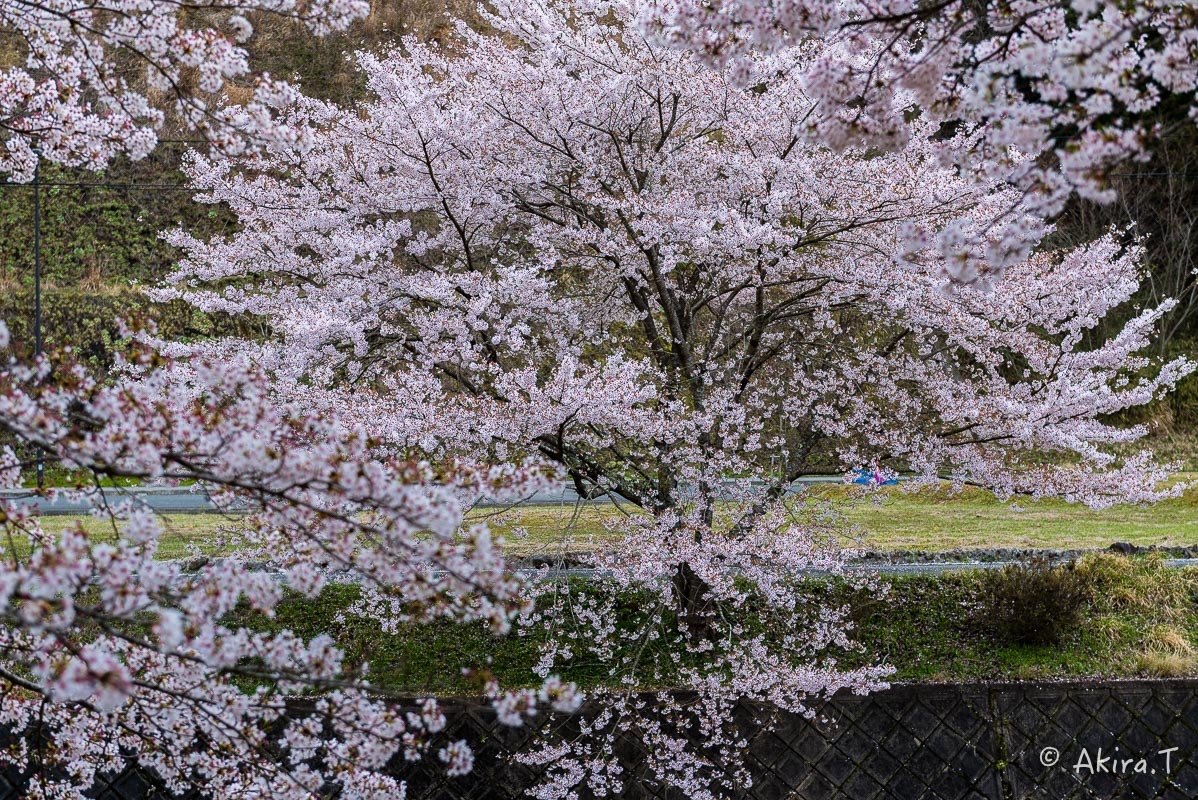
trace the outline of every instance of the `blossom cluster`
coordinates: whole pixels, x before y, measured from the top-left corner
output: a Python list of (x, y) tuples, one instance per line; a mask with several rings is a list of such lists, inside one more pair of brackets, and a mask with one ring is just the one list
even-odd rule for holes
[[(0, 753), (0, 760), (37, 776), (27, 789), (38, 797), (75, 797), (102, 773), (119, 771), (130, 754), (177, 792), (202, 785), (208, 797), (310, 798), (331, 781), (349, 798), (402, 797), (402, 778), (386, 768), (396, 754), (412, 761), (436, 746), (446, 720), (433, 701), (408, 714), (383, 699), (367, 675), (349, 665), (329, 634), (304, 638), (287, 629), (263, 628), (235, 610), (270, 618), (287, 588), (312, 598), (320, 593), (328, 571), (350, 571), (366, 590), (387, 594), (412, 620), (480, 621), (501, 632), (528, 606), (520, 584), (506, 569), (483, 526), (459, 536), (464, 509), (480, 496), (506, 497), (542, 487), (553, 474), (535, 466), (496, 468), (380, 457), (367, 433), (330, 413), (313, 414), (275, 401), (262, 371), (245, 360), (172, 362), (139, 344), (115, 381), (100, 384), (70, 362), (22, 364), (8, 356), (0, 367), (0, 429), (21, 448), (41, 447), (52, 462), (90, 478), (73, 488), (47, 491), (90, 502), (95, 520), (51, 534), (35, 511), (6, 495), (0, 506), (5, 545), (0, 554), (0, 723), (19, 744)], [(97, 489), (101, 480), (114, 478), (159, 482), (198, 481), (219, 505), (247, 508), (233, 554), (186, 572), (183, 562), (159, 559), (164, 520), (131, 499), (117, 503)], [(471, 765), (468, 745), (456, 741), (436, 751), (452, 772), (461, 773)], [(18, 486), (22, 466), (12, 446), (2, 458), (4, 489)], [(287, 579), (281, 583), (249, 563), (263, 558)], [(542, 691), (573, 693), (554, 679)], [(0, 348), (9, 338), (0, 324)], [(48, 735), (54, 747), (36, 744)]]
[[(155, 146), (168, 109), (188, 128), (199, 131), (217, 145), (235, 151), (263, 140), (302, 141), (303, 132), (277, 123), (272, 109), (296, 95), (292, 86), (260, 75), (252, 101), (236, 106), (223, 104), (220, 94), (226, 83), (249, 76), (249, 58), (242, 45), (254, 32), (246, 15), (263, 12), (299, 19), (316, 35), (342, 29), (370, 11), (366, 0), (256, 0), (252, 2), (109, 0), (81, 3), (70, 0), (3, 0), (0, 4), (0, 27), (19, 48), (16, 62), (0, 67), (0, 120), (4, 131), (0, 148), (0, 173), (22, 182), (32, 179), (39, 156), (59, 164), (100, 169), (120, 153), (136, 159), (146, 156)], [(140, 77), (129, 75), (129, 62), (145, 69)]]
[[(1198, 11), (1193, 3), (1177, 0), (1119, 3), (1096, 0), (1019, 0), (981, 4), (959, 0), (649, 0), (638, 4), (638, 26), (655, 39), (693, 52), (712, 67), (727, 68), (745, 83), (755, 82), (773, 67), (768, 54), (802, 49), (806, 55), (795, 62), (804, 90), (823, 110), (803, 124), (805, 136), (839, 150), (851, 146), (900, 148), (920, 133), (912, 119), (938, 126), (938, 156), (986, 179), (1011, 183), (1031, 198), (1032, 207), (1042, 213), (1056, 213), (1075, 192), (1097, 201), (1114, 198), (1106, 174), (1122, 162), (1145, 159), (1153, 138), (1169, 134), (1155, 111), (1170, 104), (1194, 114), (1198, 74)], [(1029, 255), (1028, 248), (1011, 247), (1007, 258), (1012, 263)]]

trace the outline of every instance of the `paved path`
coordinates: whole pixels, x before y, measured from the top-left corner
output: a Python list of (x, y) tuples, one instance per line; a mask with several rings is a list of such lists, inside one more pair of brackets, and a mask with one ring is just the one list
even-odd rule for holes
[[(1007, 561), (996, 561), (986, 562), (973, 561), (969, 562), (937, 562), (896, 564), (850, 563), (845, 565), (845, 571), (851, 573), (872, 573), (887, 576), (936, 575), (955, 572), (999, 569), (1021, 562)], [(548, 568), (544, 569), (516, 569), (516, 574), (526, 579), (555, 580), (581, 579), (585, 580), (610, 574), (610, 570), (601, 570), (585, 568)], [(1168, 559), (1164, 562), (1167, 567), (1175, 569), (1188, 568), (1198, 568), (1198, 558), (1190, 559)], [(356, 582), (360, 576), (345, 572), (338, 572), (330, 575), (329, 580), (333, 582), (348, 583)], [(812, 569), (799, 572), (806, 576), (816, 578), (830, 575), (826, 570)], [(281, 583), (287, 579), (284, 572), (271, 572), (270, 576)], [(444, 573), (434, 570), (433, 577), (441, 577)]]
[[(208, 513), (216, 511), (207, 494), (200, 489), (165, 487), (112, 487), (103, 489), (105, 500), (111, 505), (132, 499), (158, 512), (171, 514), (184, 513)], [(59, 497), (51, 501), (36, 495), (32, 490), (0, 490), (0, 497), (22, 508), (38, 508), (43, 515), (75, 515), (87, 513), (92, 507), (92, 502), (74, 501)]]
[[(200, 488), (150, 487), (114, 487), (104, 489), (105, 498), (110, 503), (117, 503), (131, 498), (158, 512), (171, 514), (188, 513), (209, 513), (215, 510), (207, 494)], [(86, 513), (91, 507), (89, 503), (58, 498), (51, 502), (37, 496), (31, 489), (0, 490), (0, 496), (22, 507), (38, 507), (43, 515), (74, 515)], [(572, 505), (579, 502), (579, 495), (572, 487), (538, 492), (519, 502), (523, 505)], [(812, 476), (799, 479), (790, 491), (798, 491), (800, 486), (821, 483), (843, 483), (842, 476)], [(481, 506), (508, 506), (514, 503), (485, 500), (477, 504)], [(591, 502), (611, 503), (610, 498), (605, 497)]]

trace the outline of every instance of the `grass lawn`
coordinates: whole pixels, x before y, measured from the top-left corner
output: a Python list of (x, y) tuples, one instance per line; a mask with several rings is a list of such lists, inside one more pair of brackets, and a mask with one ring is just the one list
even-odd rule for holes
[(992, 494), (969, 486), (957, 495), (928, 490), (912, 495), (890, 488), (882, 504), (858, 503), (845, 511), (847, 518), (864, 531), (863, 545), (872, 549), (890, 550), (909, 549), (935, 550), (976, 547), (1102, 548), (1119, 541), (1142, 545), (1189, 545), (1198, 543), (1198, 492), (1150, 506), (1122, 505), (1099, 511), (1057, 500), (999, 502)]
[[(225, 530), (234, 530), (239, 523), (238, 517), (218, 514), (170, 514), (160, 517), (165, 532), (160, 540), (159, 557), (163, 559), (183, 558), (191, 555), (191, 548), (196, 547), (203, 555), (214, 556), (229, 551), (223, 540)], [(80, 523), (96, 539), (102, 541), (105, 536), (113, 536), (112, 522), (88, 516), (55, 515), (40, 517), (41, 526), (48, 532), (56, 533)], [(27, 538), (21, 536), (15, 544), (19, 549), (27, 546)]]
[[(829, 501), (836, 504), (859, 538), (861, 547), (877, 550), (936, 550), (989, 547), (1084, 549), (1106, 547), (1117, 540), (1140, 545), (1189, 545), (1198, 543), (1198, 490), (1181, 498), (1147, 506), (1123, 505), (1100, 511), (1056, 500), (1000, 502), (991, 494), (969, 486), (956, 494), (943, 490), (924, 490), (911, 495), (897, 487), (880, 489), (870, 499), (853, 498), (854, 491), (847, 486), (830, 485), (813, 487), (810, 494), (813, 502)], [(508, 550), (518, 555), (593, 550), (612, 538), (603, 523), (622, 513), (609, 503), (583, 506), (529, 506), (501, 513), (477, 510), (471, 517), (488, 520), (506, 539)]]
[[(829, 485), (813, 487), (809, 502), (832, 502), (855, 531), (860, 547), (877, 550), (940, 550), (971, 547), (1104, 548), (1119, 540), (1139, 545), (1190, 545), (1198, 543), (1198, 491), (1152, 506), (1123, 505), (1099, 512), (1057, 500), (1000, 502), (987, 492), (968, 487), (956, 495), (944, 490), (926, 490), (911, 495), (897, 488), (882, 489), (867, 499), (854, 498), (850, 487)], [(469, 513), (470, 520), (485, 520), (505, 539), (507, 551), (515, 555), (557, 554), (595, 550), (611, 542), (613, 535), (604, 525), (623, 513), (610, 503), (524, 507), (510, 509), (480, 508)], [(163, 559), (188, 556), (188, 546), (197, 546), (206, 555), (217, 555), (225, 550), (220, 531), (237, 525), (238, 517), (212, 514), (175, 514), (162, 517), (167, 530), (160, 547)], [(103, 520), (74, 516), (47, 516), (41, 522), (52, 532), (80, 522), (99, 535), (110, 529)]]

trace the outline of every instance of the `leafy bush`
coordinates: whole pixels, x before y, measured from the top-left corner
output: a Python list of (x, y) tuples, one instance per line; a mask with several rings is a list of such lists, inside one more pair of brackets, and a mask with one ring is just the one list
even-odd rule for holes
[(1090, 598), (1089, 583), (1073, 564), (1054, 565), (1042, 558), (1025, 563), (1012, 565), (985, 573), (981, 581), (977, 621), (990, 630), (1001, 640), (1012, 643), (1041, 645), (1059, 643), (1070, 630), (1075, 629)]
[[(226, 230), (231, 221), (220, 207), (195, 203), (191, 198), (193, 192), (183, 187), (184, 177), (178, 167), (183, 148), (173, 145), (141, 162), (115, 164), (104, 173), (46, 166), (41, 172), (40, 217), (43, 282), (45, 287), (98, 289), (106, 285), (120, 285), (135, 281), (150, 285), (165, 277), (179, 254), (158, 236), (160, 231), (179, 225), (216, 234)], [(0, 229), (5, 233), (0, 242), (0, 293), (32, 288), (34, 263), (34, 224), (32, 188), (28, 185), (9, 185), (0, 192)]]

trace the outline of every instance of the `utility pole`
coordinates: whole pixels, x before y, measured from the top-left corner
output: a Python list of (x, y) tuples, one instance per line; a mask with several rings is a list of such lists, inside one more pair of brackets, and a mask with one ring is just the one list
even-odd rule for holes
[[(36, 159), (33, 183), (34, 199), (34, 260), (35, 304), (34, 315), (35, 359), (40, 359), (43, 352), (42, 328), (41, 286), (40, 198), (40, 175), (41, 149), (36, 147), (32, 149)], [(44, 489), (44, 449), (40, 444), (37, 449), (36, 468), (37, 489)]]

